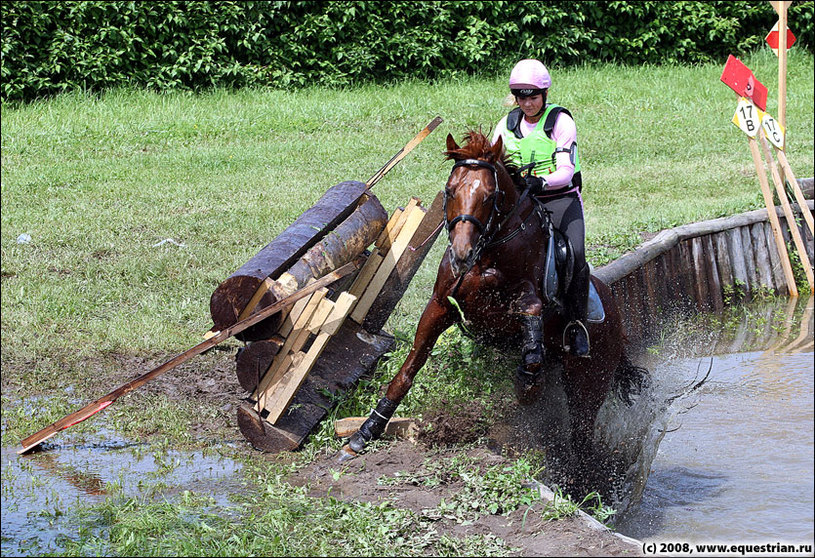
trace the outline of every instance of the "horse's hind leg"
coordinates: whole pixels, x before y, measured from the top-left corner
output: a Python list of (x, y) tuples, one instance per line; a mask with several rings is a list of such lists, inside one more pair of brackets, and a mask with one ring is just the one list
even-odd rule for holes
[(439, 335), (454, 323), (454, 315), (449, 304), (442, 303), (434, 294), (424, 311), (420, 319), (412, 348), (406, 360), (397, 374), (388, 385), (386, 395), (378, 402), (377, 406), (357, 432), (353, 434), (348, 444), (354, 452), (360, 452), (369, 441), (379, 438), (384, 431), (385, 427), (401, 401), (407, 394), (417, 373), (425, 363)]

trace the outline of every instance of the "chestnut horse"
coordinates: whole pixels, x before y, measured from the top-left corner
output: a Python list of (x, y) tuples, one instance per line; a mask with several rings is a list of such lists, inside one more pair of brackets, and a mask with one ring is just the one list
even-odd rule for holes
[(587, 323), (592, 348), (588, 357), (573, 357), (563, 346), (563, 332), (567, 322), (560, 303), (541, 289), (548, 269), (546, 248), (551, 231), (546, 210), (517, 186), (514, 179), (519, 173), (505, 158), (501, 139), (494, 145), (480, 132), (470, 131), (465, 135), (466, 143), (462, 148), (448, 135), (446, 157), (455, 161), (445, 189), (445, 223), (448, 231), (449, 245), (441, 261), (432, 295), (420, 319), (411, 351), (374, 411), (344, 449), (349, 456), (362, 450), (367, 442), (380, 436), (396, 408), (407, 393), (441, 333), (463, 318), (466, 328), (485, 340), (512, 339), (521, 342), (522, 360), (516, 375), (516, 390), (522, 405), (535, 397), (544, 373), (556, 359), (560, 359), (572, 426), (571, 444), (576, 456), (589, 457), (595, 417), (614, 383), (634, 385), (633, 371), (624, 354), (624, 335), (619, 312), (609, 288), (594, 276), (592, 280), (606, 314), (601, 323)]

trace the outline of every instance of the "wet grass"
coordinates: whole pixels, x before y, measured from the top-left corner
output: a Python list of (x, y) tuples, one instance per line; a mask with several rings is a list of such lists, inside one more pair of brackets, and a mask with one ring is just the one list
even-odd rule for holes
[[(198, 342), (211, 325), (208, 303), (214, 288), (279, 233), (333, 184), (350, 179), (365, 181), (437, 114), (446, 121), (374, 189), (389, 211), (417, 196), (429, 204), (446, 179), (450, 166), (441, 156), (447, 132), (459, 139), (469, 127), (490, 129), (507, 110), (503, 105), (505, 75), (490, 79), (342, 89), (216, 91), (201, 95), (115, 91), (99, 96), (70, 94), (12, 109), (2, 106), (2, 166), (0, 248), (2, 255), (2, 443), (5, 448)], [(597, 267), (639, 244), (642, 233), (764, 206), (744, 136), (729, 122), (735, 109), (735, 95), (719, 81), (720, 65), (681, 68), (578, 67), (557, 73), (550, 99), (569, 108), (577, 119), (584, 172), (589, 260)], [(57, 524), (69, 518), (73, 534), (61, 538), (57, 553), (138, 555), (507, 554), (508, 543), (484, 537), (453, 539), (393, 507), (312, 498), (282, 480), (289, 469), (340, 446), (327, 419), (292, 464), (272, 460), (259, 464), (256, 452), (235, 450), (233, 457), (246, 465), (246, 489), (235, 494), (234, 508), (214, 504), (198, 493), (166, 494), (159, 478), (148, 497), (116, 492), (100, 504), (69, 510), (42, 509)], [(165, 394), (158, 388), (124, 397), (103, 413), (55, 437), (57, 445), (97, 441), (100, 434), (146, 442), (157, 452), (178, 448), (213, 452), (212, 441), (239, 438), (225, 397), (182, 397)], [(399, 412), (419, 416), (460, 401), (476, 401), (490, 418), (512, 393), (503, 355), (478, 349), (453, 331), (444, 336)], [(788, 158), (798, 177), (813, 176), (813, 57), (792, 50), (788, 83)], [(408, 343), (429, 294), (444, 245), (439, 241), (386, 327)], [(339, 401), (330, 417), (368, 414), (408, 350), (401, 342), (373, 376)], [(745, 61), (770, 89), (769, 111), (774, 114), (774, 55), (763, 50)], [(198, 357), (198, 368), (183, 373), (189, 386), (206, 380), (209, 367), (232, 365), (229, 351)], [(25, 232), (32, 242), (16, 242)], [(500, 497), (488, 491), (478, 498)]]

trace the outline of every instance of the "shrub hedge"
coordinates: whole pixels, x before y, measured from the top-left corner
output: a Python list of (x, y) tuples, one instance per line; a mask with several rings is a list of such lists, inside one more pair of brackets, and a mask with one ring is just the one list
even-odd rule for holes
[[(728, 54), (742, 55), (762, 45), (777, 17), (768, 1), (693, 1), (582, 1), (518, 2), (514, 1), (400, 2), (368, 1), (327, 2), (315, 1), (13, 1), (2, 2), (2, 101), (21, 101), (74, 89), (95, 91), (123, 85), (160, 89), (261, 86), (285, 88), (314, 84), (342, 86), (363, 82), (388, 82), (409, 78), (434, 79), (460, 73), (505, 72), (514, 59), (536, 56), (552, 66), (611, 61), (626, 64), (691, 64), (724, 60)], [(789, 20), (802, 48), (813, 49), (813, 5), (811, 1), (792, 3)]]

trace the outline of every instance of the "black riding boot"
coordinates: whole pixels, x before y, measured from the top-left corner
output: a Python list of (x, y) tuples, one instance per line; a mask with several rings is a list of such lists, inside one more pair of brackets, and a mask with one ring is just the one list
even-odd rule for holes
[(348, 444), (353, 451), (358, 453), (362, 451), (367, 443), (373, 439), (378, 439), (384, 431), (388, 422), (392, 417), (399, 404), (391, 401), (385, 396), (378, 403), (367, 420), (363, 424), (358, 431), (351, 436)]
[(538, 371), (542, 365), (543, 361), (542, 330), (542, 318), (539, 316), (524, 314), (520, 316), (523, 323), (523, 367), (530, 373), (534, 373)]
[(540, 372), (545, 358), (544, 349), (542, 343), (542, 320), (541, 316), (522, 315), (523, 329), (522, 363), (518, 367), (515, 378), (515, 389), (518, 400), (521, 405), (529, 405), (537, 399), (542, 389), (542, 384)]
[(586, 326), (587, 320), (588, 290), (589, 290), (590, 274), (589, 265), (585, 264), (576, 272), (569, 287), (568, 300), (568, 310), (570, 321), (564, 332), (564, 347), (572, 355), (583, 357), (589, 356), (590, 346), (588, 330)]

